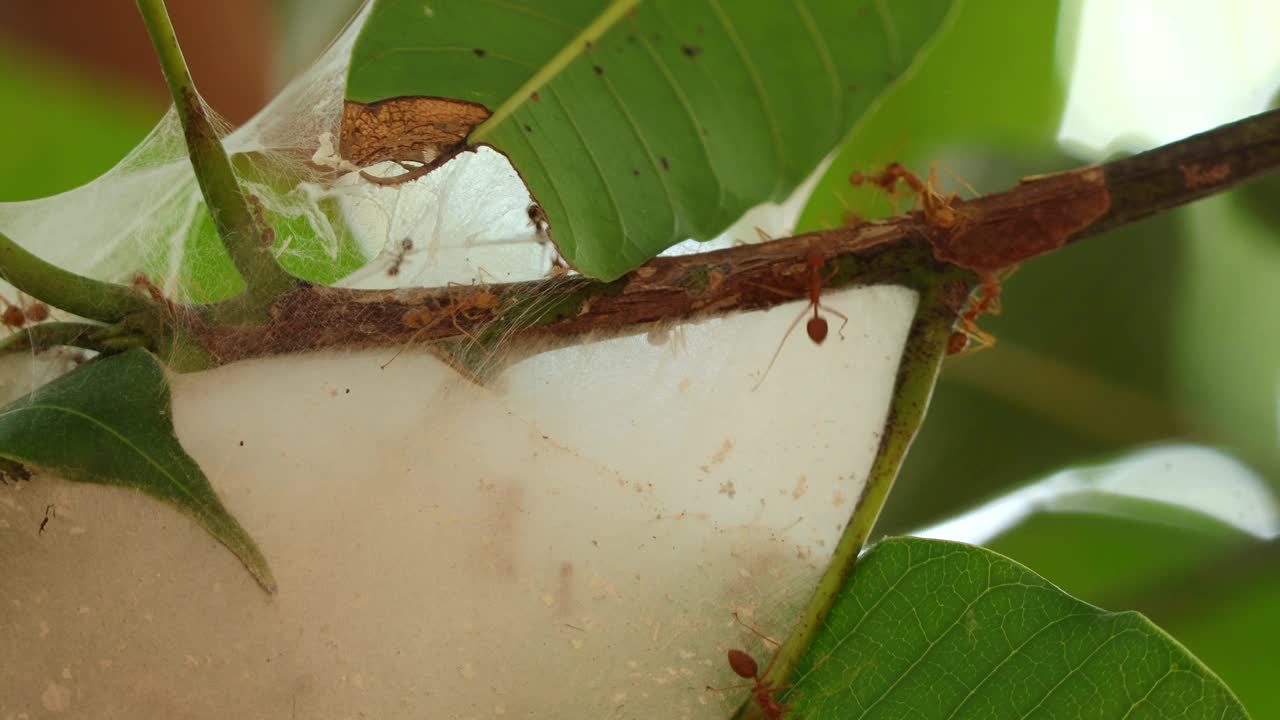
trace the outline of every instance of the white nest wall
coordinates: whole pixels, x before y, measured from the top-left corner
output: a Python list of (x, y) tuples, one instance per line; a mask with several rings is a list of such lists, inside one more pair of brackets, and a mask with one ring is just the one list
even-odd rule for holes
[(794, 333), (762, 387), (752, 391), (783, 333), (805, 303), (532, 355), (479, 387), (428, 353), (407, 352), (383, 370), (391, 351), (322, 354), (252, 361), (173, 379), (174, 417), (180, 439), (269, 559), (280, 586), (277, 596), (266, 596), (233, 556), (179, 512), (137, 492), (40, 477), (0, 488), (0, 597), (7, 614), (0, 631), (0, 718), (361, 718), (725, 717), (743, 694), (706, 692), (705, 687), (737, 684), (725, 660), (726, 648), (747, 647), (764, 660), (770, 651), (732, 621), (734, 611), (774, 636), (784, 636), (822, 569), (860, 491), (874, 455), (916, 295), (886, 286), (824, 296), (852, 320), (820, 348)]

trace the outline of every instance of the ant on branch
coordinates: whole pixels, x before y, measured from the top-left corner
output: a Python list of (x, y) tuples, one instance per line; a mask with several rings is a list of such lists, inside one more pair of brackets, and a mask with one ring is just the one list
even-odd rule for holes
[(20, 329), (27, 325), (42, 322), (50, 317), (50, 307), (44, 303), (34, 299), (29, 299), (29, 302), (23, 302), (23, 293), (18, 294), (19, 303), (12, 302), (6, 297), (0, 294), (0, 301), (6, 307), (0, 315), (0, 320), (5, 326), (14, 330)]
[[(758, 662), (744, 650), (730, 649), (727, 653), (727, 659), (731, 668), (737, 676), (753, 682), (722, 688), (706, 687), (707, 691), (723, 692), (747, 687), (751, 688), (751, 697), (767, 720), (780, 720), (788, 709), (775, 698), (773, 694), (790, 689), (792, 685), (772, 687), (763, 681), (780, 655), (776, 652), (762, 674), (759, 670)], [(733, 612), (733, 618), (741, 625), (768, 643), (779, 649), (780, 644), (741, 620), (737, 612)]]
[(457, 331), (477, 344), (482, 342), (459, 323), (459, 318), (473, 322), (496, 312), (500, 304), (499, 298), (484, 287), (466, 286), (451, 281), (448, 285), (449, 303), (443, 307), (425, 308), (417, 308), (407, 311), (402, 318), (403, 324), (417, 329), (410, 338), (380, 369), (385, 369), (393, 362), (419, 337), (425, 332), (441, 324), (447, 319)]
[[(929, 228), (954, 234), (959, 232), (973, 220), (972, 212), (954, 205), (958, 194), (954, 192), (944, 195), (938, 191), (937, 162), (932, 163), (928, 177), (923, 181), (899, 162), (892, 162), (881, 173), (865, 174), (857, 170), (850, 175), (849, 182), (856, 187), (865, 184), (877, 186), (892, 198), (900, 197), (899, 182), (905, 183), (914, 199), (922, 209), (925, 223)], [(980, 349), (994, 345), (996, 337), (978, 327), (976, 320), (984, 314), (1000, 314), (1001, 278), (994, 274), (980, 273), (980, 285), (971, 299), (967, 296), (947, 299), (956, 314), (958, 329), (948, 341), (947, 354), (954, 354), (964, 351), (972, 339)], [(952, 172), (950, 173), (974, 195), (979, 193)]]
[[(923, 181), (899, 162), (892, 162), (879, 173), (868, 175), (856, 170), (850, 176), (849, 181), (854, 187), (869, 184), (879, 187), (891, 198), (901, 197), (902, 193), (898, 189), (899, 182), (905, 183), (910, 194), (922, 209), (926, 222), (931, 228), (943, 230), (957, 230), (970, 219), (963, 209), (953, 206), (959, 194), (955, 192), (944, 195), (938, 191), (937, 162), (932, 163), (928, 177)], [(974, 189), (957, 177), (960, 182), (976, 196)]]
[(809, 303), (793, 321), (784, 335), (761, 378), (751, 390), (756, 390), (763, 384), (786, 342), (799, 323), (808, 313), (811, 308), (814, 315), (806, 322), (806, 334), (815, 345), (821, 345), (829, 335), (829, 325), (827, 319), (821, 316), (819, 311), (823, 310), (842, 319), (842, 323), (838, 331), (843, 340), (843, 330), (850, 320), (846, 315), (820, 302), (822, 285), (839, 271), (835, 270), (824, 279), (821, 273), (825, 260), (822, 254), (815, 249), (811, 249), (806, 256), (805, 262), (808, 274), (808, 291)]

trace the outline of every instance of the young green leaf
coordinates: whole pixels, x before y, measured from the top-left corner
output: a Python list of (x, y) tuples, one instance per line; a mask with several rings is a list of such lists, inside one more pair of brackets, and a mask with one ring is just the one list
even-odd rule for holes
[(58, 379), (0, 410), (0, 457), (78, 481), (134, 488), (171, 504), (186, 513), (235, 554), (264, 589), (273, 593), (276, 585), (268, 564), (252, 539), (224, 507), (195, 461), (185, 453), (173, 431), (168, 380), (156, 359), (144, 350), (134, 350), (98, 360)]
[(423, 3), (410, 0), (379, 0), (373, 7), (353, 51), (347, 85), (348, 100), (365, 103), (401, 96), (435, 96), (480, 103), (493, 114), (468, 137), (470, 144), (489, 143), (509, 155), (550, 219), (552, 235), (562, 253), (579, 271), (603, 279), (614, 279), (680, 240), (715, 236), (755, 203), (784, 199), (837, 143), (882, 91), (905, 71), (943, 22), (951, 0), (925, 0), (909, 3), (835, 0), (777, 3), (576, 0), (556, 3)]
[(1246, 712), (1229, 689), (1182, 646), (1137, 612), (1110, 613), (1075, 599), (1026, 568), (989, 550), (967, 545), (914, 538), (897, 538), (881, 542), (861, 559), (850, 582), (793, 678), (796, 684), (784, 701), (799, 718), (910, 718), (914, 720), (976, 718), (1247, 718)]

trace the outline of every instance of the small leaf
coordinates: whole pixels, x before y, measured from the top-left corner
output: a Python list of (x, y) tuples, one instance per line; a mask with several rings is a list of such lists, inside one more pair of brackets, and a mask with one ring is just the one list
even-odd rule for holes
[(611, 280), (686, 238), (711, 239), (758, 202), (783, 199), (850, 130), (869, 105), (909, 66), (946, 17), (951, 0), (920, 0), (911, 3), (837, 0), (809, 0), (791, 3), (638, 1), (512, 2), (496, 3), (377, 0), (352, 53), (346, 98), (365, 103), (401, 96), (435, 96), (479, 103), (494, 114), (470, 135), (469, 142), (492, 144), (510, 157), (551, 221), (551, 233), (562, 254), (584, 274)]
[(898, 538), (882, 542), (865, 555), (794, 676), (796, 684), (785, 702), (799, 718), (909, 718), (913, 720), (979, 718), (1247, 718), (1246, 711), (1228, 688), (1181, 645), (1137, 612), (1110, 613), (1075, 599), (1026, 568), (991, 551), (972, 546), (914, 538)]
[(251, 538), (225, 508), (195, 461), (184, 451), (173, 431), (168, 380), (155, 358), (144, 350), (134, 350), (114, 356), (100, 359), (54, 381), (0, 411), (0, 457), (81, 482), (131, 487), (171, 504), (192, 517), (237, 556), (262, 587), (269, 592), (275, 592), (275, 581), (266, 561)]

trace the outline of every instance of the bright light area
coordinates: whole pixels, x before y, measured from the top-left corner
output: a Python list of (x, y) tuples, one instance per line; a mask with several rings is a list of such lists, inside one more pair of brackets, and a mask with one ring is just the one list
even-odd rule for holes
[(983, 544), (1038, 513), (1085, 512), (1181, 525), (1188, 516), (1167, 515), (1156, 510), (1154, 506), (1140, 507), (1124, 500), (1143, 501), (1197, 514), (1265, 541), (1280, 537), (1280, 504), (1260, 475), (1230, 456), (1212, 448), (1190, 445), (1171, 445), (1142, 450), (1110, 463), (1066, 469), (939, 524), (910, 533), (915, 536)]
[[(1280, 25), (1280, 4), (1274, 0), (1224, 0), (1212, 3), (1201, 0), (1064, 0), (1061, 46), (1075, 49), (1066, 53), (1068, 96), (1059, 138), (1060, 143), (1077, 155), (1098, 160), (1114, 152), (1146, 150), (1266, 109), (1280, 84), (1280, 53), (1276, 53), (1275, 34)], [(1069, 18), (1079, 18), (1078, 34), (1073, 40), (1065, 35), (1076, 31)]]

